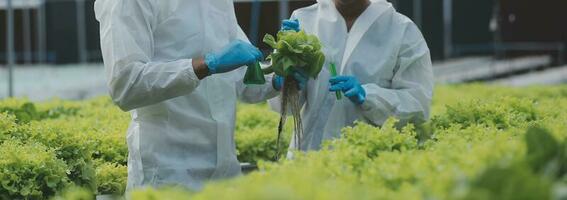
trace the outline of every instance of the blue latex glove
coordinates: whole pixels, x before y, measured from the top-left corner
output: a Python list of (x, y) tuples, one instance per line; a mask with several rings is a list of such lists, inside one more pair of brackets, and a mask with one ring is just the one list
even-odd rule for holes
[[(293, 73), (293, 77), (299, 84), (298, 83), (299, 88), (297, 89), (301, 90), (305, 89), (307, 83), (309, 78), (303, 73), (299, 72), (295, 72)], [(273, 78), (273, 86), (277, 91), (281, 91), (281, 88), (282, 90), (285, 79), (285, 78), (278, 75), (275, 75)]]
[(294, 20), (283, 20), (281, 28), (282, 31), (294, 31), (299, 32), (300, 30), (300, 25), (298, 20), (296, 19)]
[(346, 97), (347, 97), (354, 103), (358, 105), (362, 105), (365, 102), (366, 98), (366, 92), (356, 77), (352, 76), (338, 76), (331, 78), (329, 81), (331, 85), (329, 89), (330, 92), (342, 91)]
[(282, 88), (284, 83), (285, 79), (284, 77), (278, 75), (274, 75), (272, 83), (273, 84), (273, 88), (278, 91), (281, 91)]
[(260, 50), (252, 45), (248, 43), (241, 40), (237, 40), (232, 42), (219, 51), (211, 53), (205, 55), (205, 63), (208, 67), (209, 75), (214, 74), (229, 72), (239, 68), (245, 65), (249, 65), (261, 60), (263, 56)]

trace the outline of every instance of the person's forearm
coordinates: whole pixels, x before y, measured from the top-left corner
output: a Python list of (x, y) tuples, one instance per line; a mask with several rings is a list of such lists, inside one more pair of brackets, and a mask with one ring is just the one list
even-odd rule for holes
[(108, 75), (110, 94), (114, 102), (124, 111), (128, 111), (146, 106), (151, 105), (170, 99), (189, 94), (199, 85), (199, 79), (191, 65), (191, 59), (183, 59), (175, 61), (164, 62), (124, 61), (117, 61), (114, 63), (106, 63), (107, 71), (112, 72)]
[(201, 80), (205, 78), (209, 75), (209, 71), (207, 66), (205, 62), (203, 57), (198, 57), (200, 58), (196, 58), (192, 59), (192, 63), (194, 71), (198, 78)]
[[(237, 82), (237, 89), (239, 100), (245, 103), (259, 103), (264, 102), (269, 99), (276, 97), (280, 92), (273, 88), (273, 82), (272, 76), (268, 75), (264, 77), (267, 80), (265, 84), (261, 85), (248, 85), (244, 84), (242, 80)], [(242, 70), (243, 75), (245, 70)]]

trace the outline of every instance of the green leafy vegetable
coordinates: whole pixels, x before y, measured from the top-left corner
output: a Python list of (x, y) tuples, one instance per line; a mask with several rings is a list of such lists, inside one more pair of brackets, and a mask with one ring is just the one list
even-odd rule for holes
[(321, 50), (322, 46), (319, 40), (316, 36), (307, 34), (303, 31), (296, 32), (294, 31), (280, 31), (277, 36), (277, 40), (273, 36), (268, 34), (264, 38), (264, 42), (276, 50), (267, 58), (272, 61), (272, 66), (264, 70), (265, 73), (273, 73), (285, 78), (282, 90), (280, 121), (278, 129), (276, 160), (279, 159), (280, 152), (279, 152), (282, 134), (286, 122), (287, 112), (291, 112), (294, 124), (294, 132), (296, 144), (295, 146), (299, 148), (301, 145), (302, 131), (303, 131), (300, 113), (301, 109), (299, 91), (299, 84), (295, 79), (290, 77), (296, 72), (300, 72), (310, 77), (315, 79), (321, 71), (325, 61), (325, 57)]
[(316, 78), (322, 69), (325, 61), (325, 56), (321, 50), (322, 46), (319, 40), (316, 36), (307, 34), (303, 31), (298, 32), (292, 31), (280, 31), (277, 36), (278, 41), (271, 35), (266, 35), (263, 41), (275, 50), (277, 50), (267, 58), (272, 61), (272, 66), (267, 70), (275, 72), (278, 75), (285, 77), (291, 74), (294, 69), (304, 72), (312, 78)]

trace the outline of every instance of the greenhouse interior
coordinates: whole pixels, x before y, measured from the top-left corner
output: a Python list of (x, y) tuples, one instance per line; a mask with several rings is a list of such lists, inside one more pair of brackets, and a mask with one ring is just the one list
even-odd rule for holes
[(444, 0), (54, 0), (0, 0), (0, 179), (0, 200), (99, 200), (122, 199), (144, 200), (225, 199), (404, 199), (429, 200), (502, 199), (567, 200), (567, 31), (567, 0), (486, 0), (466, 1)]

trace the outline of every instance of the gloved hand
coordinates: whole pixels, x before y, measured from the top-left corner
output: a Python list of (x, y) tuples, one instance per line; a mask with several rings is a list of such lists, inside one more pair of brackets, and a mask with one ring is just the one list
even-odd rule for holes
[(283, 20), (281, 28), (282, 31), (294, 31), (299, 32), (300, 30), (300, 25), (298, 20), (296, 19), (294, 20)]
[[(305, 89), (308, 80), (308, 76), (301, 72), (294, 72), (293, 75), (293, 77), (298, 83), (299, 88), (297, 89), (301, 90)], [(276, 91), (281, 91), (282, 88), (285, 81), (285, 78), (278, 75), (276, 75), (273, 77), (273, 81), (272, 81), (274, 89), (278, 90)]]
[(245, 65), (252, 64), (256, 62), (261, 60), (263, 56), (260, 50), (252, 45), (248, 43), (241, 40), (237, 40), (232, 42), (219, 51), (207, 54), (204, 59), (209, 71), (209, 75), (228, 72), (232, 71)]
[(366, 92), (356, 77), (352, 76), (338, 76), (331, 78), (329, 81), (331, 85), (329, 89), (329, 91), (333, 92), (340, 91), (344, 92), (344, 95), (349, 98), (352, 102), (358, 105), (362, 105), (365, 102), (366, 98)]

